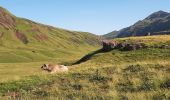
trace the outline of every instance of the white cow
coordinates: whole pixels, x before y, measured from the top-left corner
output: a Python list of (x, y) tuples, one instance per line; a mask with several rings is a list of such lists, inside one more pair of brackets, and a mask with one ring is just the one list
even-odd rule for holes
[(47, 71), (51, 73), (56, 73), (63, 72), (67, 72), (68, 71), (68, 67), (63, 65), (53, 64), (45, 64), (40, 68)]

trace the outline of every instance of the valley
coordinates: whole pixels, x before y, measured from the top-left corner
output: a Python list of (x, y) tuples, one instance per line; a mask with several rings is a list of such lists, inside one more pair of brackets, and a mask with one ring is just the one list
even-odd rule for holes
[[(130, 27), (101, 36), (86, 32), (75, 31), (64, 29), (42, 24), (23, 18), (17, 17), (5, 9), (0, 6), (0, 100), (170, 100), (170, 91), (169, 93), (170, 86), (170, 47), (169, 22), (169, 13), (161, 11), (152, 14), (142, 21), (140, 21)], [(50, 64), (50, 63), (68, 66), (68, 72), (51, 74), (47, 71), (42, 70), (41, 67), (44, 64)], [(160, 29), (156, 27), (160, 24)], [(146, 35), (149, 31), (151, 35)], [(150, 28), (153, 30), (148, 30)]]
[[(56, 74), (50, 75), (46, 72), (41, 72), (39, 68), (40, 63), (33, 63), (7, 64), (1, 65), (1, 72), (4, 65), (8, 66), (8, 68), (16, 67), (12, 71), (18, 73), (14, 75), (7, 70), (9, 76), (5, 77), (12, 77), (11, 79), (17, 78), (15, 79), (17, 80), (8, 82), (8, 81), (1, 83), (0, 89), (0, 93), (5, 96), (1, 98), (6, 98), (11, 96), (14, 93), (16, 97), (24, 99), (42, 99), (42, 97), (46, 99), (52, 99), (56, 98), (61, 99), (104, 99), (102, 98), (109, 99), (133, 99), (137, 100), (144, 99), (168, 99), (170, 95), (169, 88), (169, 79), (170, 53), (170, 49), (159, 48), (155, 48), (154, 45), (158, 45), (158, 46), (170, 44), (170, 36), (166, 35), (161, 36), (135, 37), (117, 39), (117, 41), (128, 41), (129, 44), (139, 41), (147, 45), (149, 48), (142, 48), (137, 50), (127, 51), (122, 51), (118, 49), (115, 49), (105, 52), (96, 53), (84, 62), (80, 62), (80, 64), (76, 64), (69, 67), (69, 72), (67, 73)], [(29, 76), (25, 77), (24, 78), (23, 73), (27, 73)], [(16, 66), (23, 66), (25, 69), (20, 69), (21, 67)], [(3, 73), (0, 75), (3, 76)]]

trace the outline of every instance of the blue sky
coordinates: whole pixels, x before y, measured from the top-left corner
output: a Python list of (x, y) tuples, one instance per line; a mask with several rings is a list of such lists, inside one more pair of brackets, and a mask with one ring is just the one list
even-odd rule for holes
[(156, 11), (162, 10), (165, 11), (170, 12), (170, 0), (0, 0), (0, 6), (1, 6), (7, 9), (15, 15), (21, 17), (27, 18), (41, 23), (50, 25), (62, 28), (73, 30), (91, 32), (97, 34), (105, 34), (114, 30), (118, 30), (133, 24), (137, 21), (143, 19), (147, 16)]

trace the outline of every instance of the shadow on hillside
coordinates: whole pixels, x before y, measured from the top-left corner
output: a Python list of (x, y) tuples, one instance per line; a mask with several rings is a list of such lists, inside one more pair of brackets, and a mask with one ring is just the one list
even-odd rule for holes
[(108, 52), (103, 50), (104, 49), (101, 49), (97, 50), (91, 53), (86, 55), (76, 62), (72, 64), (74, 65), (79, 64), (85, 62), (90, 59), (92, 58), (90, 57), (92, 57), (96, 54), (106, 52)]

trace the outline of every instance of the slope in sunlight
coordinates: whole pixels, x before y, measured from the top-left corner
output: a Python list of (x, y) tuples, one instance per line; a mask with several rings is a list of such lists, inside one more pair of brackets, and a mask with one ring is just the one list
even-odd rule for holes
[(114, 48), (109, 51), (97, 51), (92, 53), (85, 57), (85, 61), (81, 62), (78, 64), (74, 65), (69, 68), (69, 73), (44, 76), (32, 76), (25, 79), (9, 82), (2, 83), (0, 86), (0, 94), (4, 95), (1, 99), (5, 98), (10, 97), (12, 93), (18, 94), (14, 97), (22, 99), (34, 99), (39, 100), (44, 99), (79, 99), (86, 100), (90, 99), (95, 100), (128, 100), (163, 100), (169, 100), (170, 96), (169, 92), (170, 82), (170, 48), (163, 48), (166, 46), (170, 46), (170, 36), (166, 35), (167, 36), (157, 36), (139, 37), (123, 38), (115, 40), (122, 44), (126, 43), (133, 46), (140, 42), (146, 46), (145, 48), (125, 50), (122, 48)]
[(79, 55), (84, 52), (91, 50), (93, 50), (97, 47), (99, 46), (99, 37), (93, 34), (87, 32), (83, 32), (71, 31), (63, 29), (57, 28), (51, 26), (45, 25), (31, 21), (27, 19), (21, 18), (16, 17), (6, 10), (4, 8), (0, 7), (0, 58), (0, 62), (16, 62), (35, 61), (44, 60), (56, 58), (61, 58), (61, 56), (65, 57), (67, 55), (75, 55), (76, 53)]

